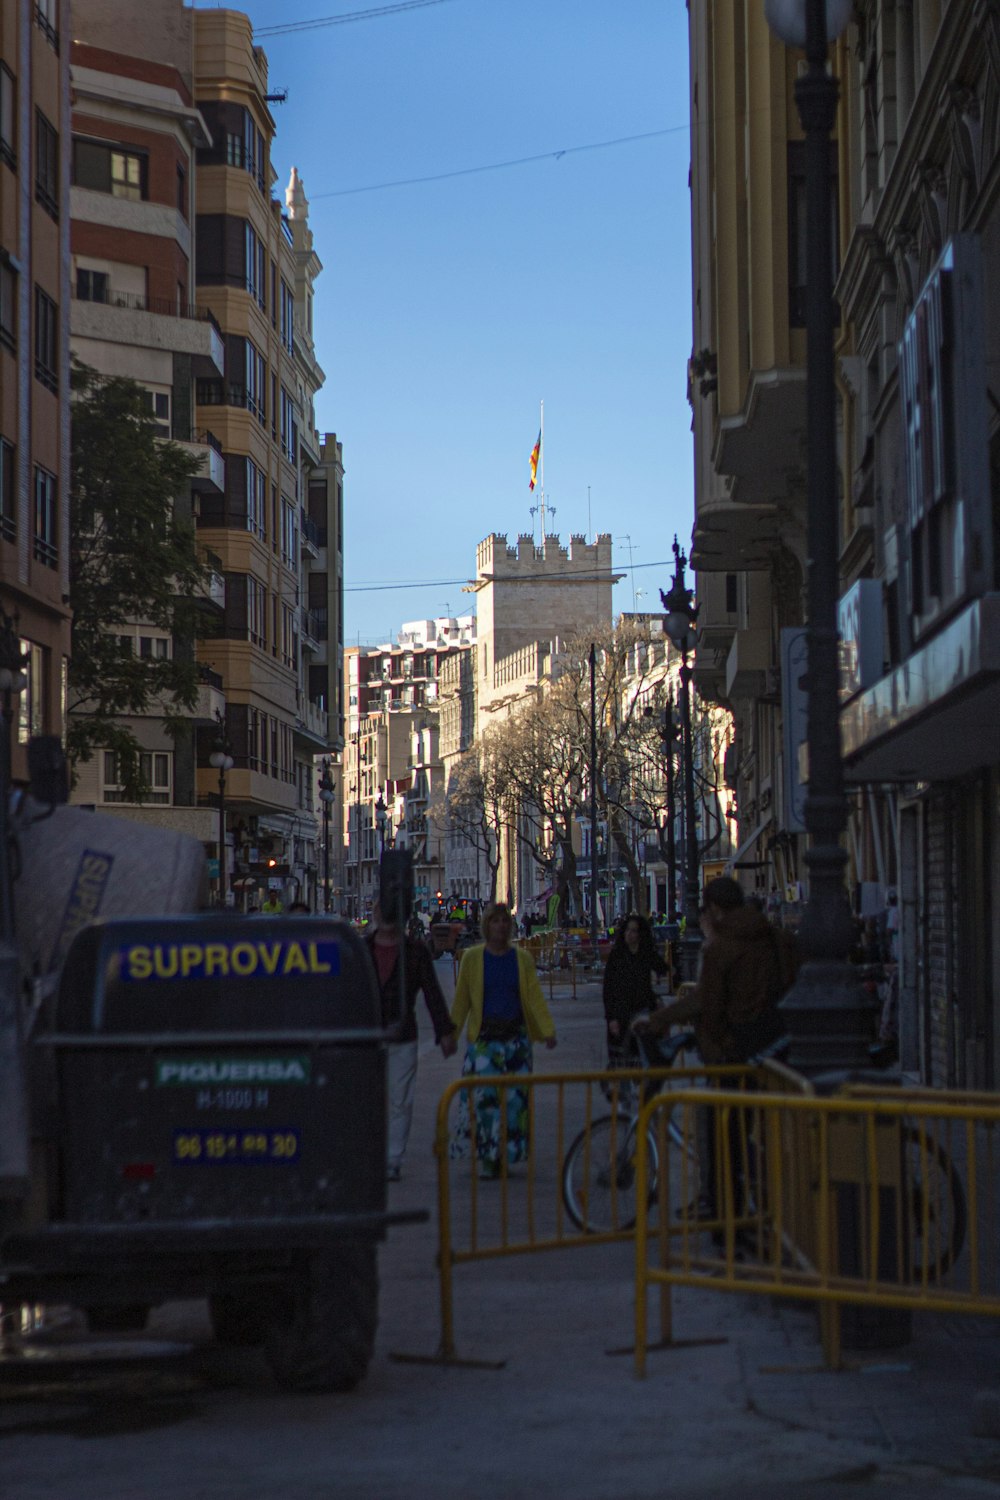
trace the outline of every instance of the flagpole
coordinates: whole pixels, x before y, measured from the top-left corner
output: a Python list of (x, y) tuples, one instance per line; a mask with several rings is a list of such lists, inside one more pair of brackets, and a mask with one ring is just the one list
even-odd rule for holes
[(543, 552), (545, 545), (545, 496), (544, 473), (544, 398), (540, 403), (540, 447), (539, 454), (540, 488), (541, 543)]

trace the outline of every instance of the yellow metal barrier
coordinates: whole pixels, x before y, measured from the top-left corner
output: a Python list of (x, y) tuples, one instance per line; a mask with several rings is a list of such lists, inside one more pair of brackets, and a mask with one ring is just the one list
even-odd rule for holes
[[(540, 1251), (629, 1240), (635, 1232), (635, 1128), (639, 1105), (631, 1103), (630, 1090), (665, 1089), (673, 1102), (695, 1084), (736, 1088), (752, 1075), (746, 1067), (692, 1068), (688, 1069), (587, 1071), (547, 1074), (462, 1076), (447, 1087), (438, 1104), (434, 1147), (438, 1163), (439, 1275), (441, 1315), (440, 1359), (456, 1361), (453, 1271), (460, 1264)], [(475, 1141), (476, 1099), (486, 1090), (495, 1094), (499, 1125), (495, 1142), (502, 1165), (498, 1179), (483, 1181)], [(508, 1163), (510, 1137), (509, 1112), (519, 1092), (526, 1096), (527, 1156), (523, 1163)], [(472, 1135), (467, 1156), (454, 1156), (454, 1107), (464, 1095), (469, 1114)], [(682, 1167), (692, 1198), (698, 1198), (697, 1163), (693, 1156)], [(662, 1112), (663, 1153), (674, 1152), (668, 1116)]]
[[(669, 1344), (672, 1331), (671, 1288), (677, 1284), (815, 1300), (824, 1309), (823, 1338), (827, 1362), (835, 1368), (840, 1361), (838, 1308), (846, 1304), (1000, 1315), (1000, 1278), (997, 1267), (997, 1167), (995, 1144), (1000, 1108), (994, 1096), (943, 1096), (927, 1091), (878, 1090), (833, 1097), (691, 1088), (672, 1100), (652, 1099), (641, 1112), (636, 1138), (636, 1368), (644, 1373), (650, 1285), (660, 1288), (660, 1337)], [(719, 1218), (706, 1224), (690, 1217), (684, 1164), (701, 1137), (711, 1143)], [(662, 1116), (668, 1110), (680, 1145), (664, 1154)], [(802, 1082), (768, 1071), (769, 1086)]]

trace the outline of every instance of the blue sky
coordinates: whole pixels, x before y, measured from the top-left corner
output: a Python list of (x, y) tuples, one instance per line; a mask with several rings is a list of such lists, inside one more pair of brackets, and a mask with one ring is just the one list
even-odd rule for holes
[[(246, 8), (269, 59), (271, 89), (288, 88), (288, 101), (273, 107), (278, 128), (273, 161), (283, 187), (294, 164), (302, 176), (323, 273), (317, 285), (315, 340), (327, 382), (317, 401), (317, 424), (345, 444), (346, 643), (384, 640), (403, 620), (468, 609), (460, 584), (473, 573), (476, 542), (492, 531), (531, 531), (528, 461), (545, 401), (545, 490), (560, 535), (588, 530), (588, 486), (592, 529), (613, 533), (616, 566), (636, 569), (616, 590), (616, 609), (642, 608), (670, 581), (670, 548), (674, 531), (689, 536), (692, 512), (692, 446), (684, 377), (691, 341), (687, 17), (682, 0), (454, 0), (289, 35), (266, 35), (266, 27), (373, 9), (377, 0), (262, 0)], [(544, 160), (377, 191), (351, 190), (537, 156)], [(574, 149), (649, 132), (664, 134), (602, 149)]]

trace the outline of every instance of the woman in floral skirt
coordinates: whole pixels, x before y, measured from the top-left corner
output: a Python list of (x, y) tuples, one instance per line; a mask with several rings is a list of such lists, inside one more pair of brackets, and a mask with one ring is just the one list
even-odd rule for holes
[[(532, 1042), (542, 1040), (549, 1049), (556, 1046), (555, 1028), (530, 953), (525, 949), (511, 947), (513, 919), (506, 904), (489, 904), (481, 920), (484, 943), (466, 950), (462, 959), (450, 1018), (459, 1034), (466, 1027), (468, 1042), (462, 1076), (532, 1072)], [(470, 1153), (472, 1132), (469, 1093), (473, 1095), (476, 1152), (484, 1178), (500, 1177), (504, 1142), (507, 1165), (528, 1159), (528, 1091), (509, 1087), (505, 1092), (505, 1111), (501, 1116), (501, 1091), (487, 1086), (461, 1093), (452, 1155), (464, 1156)]]

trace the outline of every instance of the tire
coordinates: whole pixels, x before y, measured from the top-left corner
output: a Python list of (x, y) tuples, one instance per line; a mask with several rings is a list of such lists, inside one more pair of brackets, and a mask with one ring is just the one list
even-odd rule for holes
[[(571, 1143), (564, 1162), (562, 1187), (564, 1204), (571, 1220), (577, 1228), (593, 1234), (626, 1231), (634, 1227), (637, 1214), (637, 1203), (635, 1190), (636, 1132), (635, 1122), (629, 1114), (598, 1118)], [(653, 1202), (657, 1187), (659, 1156), (655, 1136), (651, 1131), (648, 1135), (648, 1202)]]
[(342, 1392), (354, 1389), (365, 1375), (372, 1356), (377, 1322), (378, 1283), (375, 1245), (358, 1244), (311, 1256), (285, 1297), (279, 1297), (270, 1310), (264, 1341), (266, 1356), (277, 1382), (288, 1389), (299, 1392), (335, 1391)]
[[(911, 1230), (910, 1251), (910, 1269), (913, 1280), (922, 1280), (926, 1271), (927, 1279), (932, 1282), (942, 1279), (956, 1262), (964, 1246), (967, 1229), (967, 1205), (961, 1178), (953, 1162), (939, 1142), (925, 1134), (922, 1150), (920, 1132), (912, 1126), (903, 1126), (902, 1137), (905, 1182)], [(923, 1233), (925, 1210), (930, 1234), (926, 1244)]]
[(266, 1290), (262, 1289), (257, 1293), (248, 1292), (215, 1294), (209, 1297), (209, 1312), (216, 1343), (227, 1347), (259, 1347), (264, 1341), (267, 1328)]
[(142, 1331), (146, 1326), (150, 1310), (149, 1304), (101, 1304), (88, 1306), (85, 1310), (88, 1330), (97, 1333), (118, 1333)]

